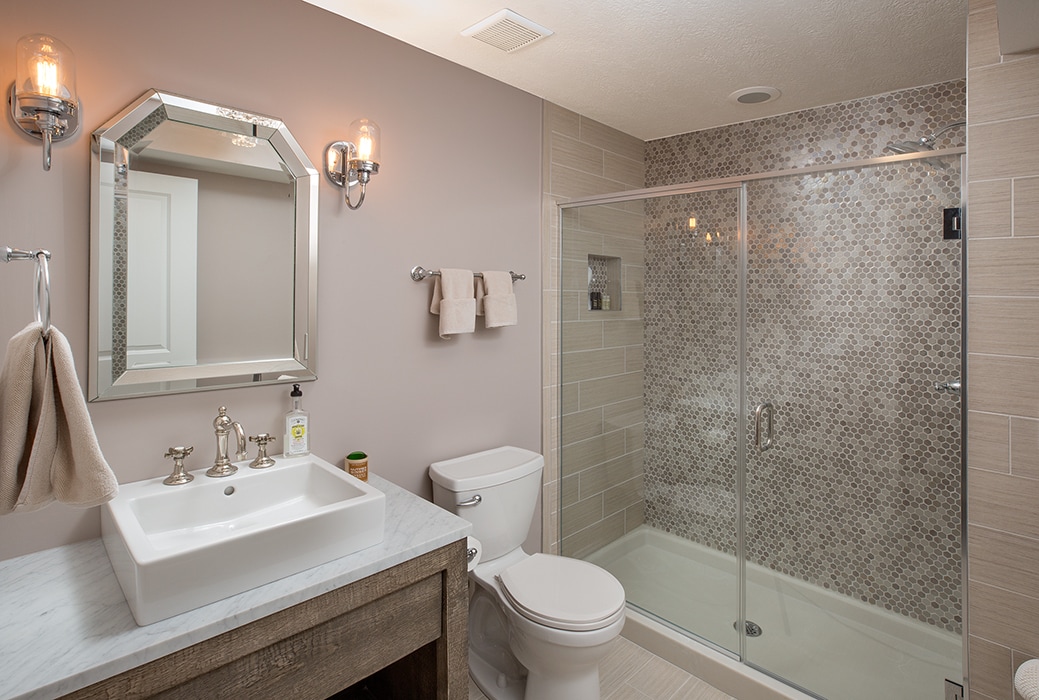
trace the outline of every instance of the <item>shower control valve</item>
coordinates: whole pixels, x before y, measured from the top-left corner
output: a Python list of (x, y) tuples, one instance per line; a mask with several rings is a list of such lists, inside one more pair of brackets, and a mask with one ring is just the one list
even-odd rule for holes
[(935, 382), (934, 389), (941, 393), (947, 393), (959, 396), (961, 395), (961, 381), (957, 379), (943, 382)]

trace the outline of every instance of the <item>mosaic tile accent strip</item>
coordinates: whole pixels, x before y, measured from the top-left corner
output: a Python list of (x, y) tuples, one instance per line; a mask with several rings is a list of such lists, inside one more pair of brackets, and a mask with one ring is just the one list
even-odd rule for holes
[(127, 171), (116, 166), (115, 171), (112, 253), (112, 273), (113, 277), (112, 290), (112, 376), (109, 380), (113, 383), (126, 372), (128, 328), (128, 222)]
[(115, 202), (113, 214), (113, 247), (112, 254), (113, 276), (112, 301), (112, 383), (126, 372), (128, 323), (127, 296), (128, 272), (128, 168), (131, 161), (131, 149), (168, 118), (165, 105), (161, 105), (116, 141), (115, 149), (118, 155), (114, 164), (114, 186)]
[(117, 143), (127, 148), (132, 148), (140, 141), (149, 134), (162, 123), (168, 120), (168, 117), (165, 105), (160, 105), (146, 117), (145, 117), (136, 125), (117, 140)]

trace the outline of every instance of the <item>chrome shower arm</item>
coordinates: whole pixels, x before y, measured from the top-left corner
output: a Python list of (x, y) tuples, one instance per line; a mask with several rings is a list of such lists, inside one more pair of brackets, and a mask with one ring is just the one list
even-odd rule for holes
[(947, 125), (939, 129), (922, 141), (933, 146), (939, 136), (948, 131), (954, 128), (966, 126), (967, 122), (965, 121), (959, 121)]

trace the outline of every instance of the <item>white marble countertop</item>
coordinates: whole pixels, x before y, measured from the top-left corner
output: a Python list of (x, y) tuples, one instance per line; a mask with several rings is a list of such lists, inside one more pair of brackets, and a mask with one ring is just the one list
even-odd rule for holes
[(100, 538), (0, 561), (0, 698), (52, 698), (71, 692), (371, 575), (465, 537), (472, 528), (468, 522), (373, 474), (369, 482), (386, 494), (386, 528), (383, 542), (351, 555), (157, 623), (141, 627), (135, 623)]

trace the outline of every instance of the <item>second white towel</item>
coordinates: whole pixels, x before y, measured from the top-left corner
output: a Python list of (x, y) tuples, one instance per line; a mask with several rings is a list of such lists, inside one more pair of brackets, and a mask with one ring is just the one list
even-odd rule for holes
[(516, 299), (513, 290), (513, 281), (511, 273), (506, 271), (484, 271), (482, 281), (477, 277), (477, 296), (482, 303), (478, 305), (477, 314), (485, 316), (485, 327), (490, 328), (512, 326), (517, 325), (518, 317)]
[(474, 294), (474, 277), (471, 270), (453, 269), (442, 268), (435, 280), (430, 312), (440, 316), (439, 333), (441, 337), (447, 339), (456, 334), (475, 332), (476, 300)]

